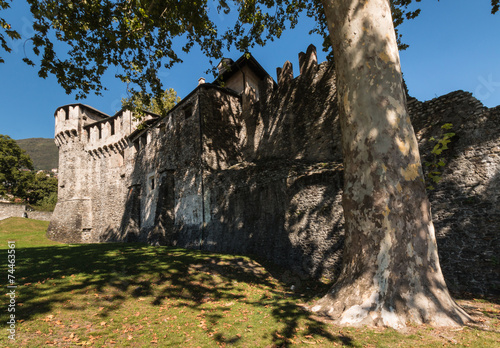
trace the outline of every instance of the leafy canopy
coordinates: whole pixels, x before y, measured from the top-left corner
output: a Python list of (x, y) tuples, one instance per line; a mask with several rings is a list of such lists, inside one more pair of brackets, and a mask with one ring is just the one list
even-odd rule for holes
[(53, 210), (57, 202), (58, 180), (54, 177), (47, 174), (43, 172), (40, 172), (33, 176), (32, 180), (29, 184), (24, 198), (31, 204), (43, 207), (47, 210)]
[(0, 196), (10, 194), (19, 197), (23, 197), (32, 175), (30, 170), (33, 170), (33, 164), (28, 154), (18, 146), (15, 140), (6, 135), (0, 135)]
[[(33, 25), (34, 33), (30, 40), (39, 65), (39, 76), (44, 78), (51, 74), (56, 76), (60, 84), (68, 94), (76, 92), (77, 99), (82, 98), (92, 91), (99, 95), (104, 88), (100, 79), (109, 67), (116, 67), (116, 77), (133, 86), (132, 92), (153, 93), (159, 105), (164, 90), (158, 74), (159, 69), (169, 68), (182, 60), (179, 54), (190, 51), (196, 44), (206, 56), (214, 60), (220, 60), (224, 50), (234, 48), (244, 53), (256, 45), (264, 46), (268, 41), (280, 37), (284, 30), (295, 27), (303, 13), (315, 20), (316, 26), (310, 30), (323, 36), (325, 51), (331, 50), (324, 11), (320, 0), (201, 0), (191, 1), (169, 0), (27, 0), (34, 19)], [(410, 5), (421, 0), (391, 0), (395, 27), (407, 19), (415, 18), (419, 13), (419, 9), (410, 10)], [(13, 40), (20, 39), (20, 35), (0, 16), (0, 45), (6, 52), (10, 51), (7, 38)], [(220, 30), (215, 23), (218, 16), (234, 18), (234, 23)], [(0, 0), (0, 10), (7, 9), (12, 0)], [(499, 0), (492, 0), (492, 13), (498, 12)], [(56, 41), (64, 44), (65, 49), (56, 52)], [(24, 61), (30, 65), (37, 65), (34, 60), (25, 56)], [(407, 46), (400, 43), (401, 48)]]
[(165, 112), (173, 108), (181, 99), (177, 94), (174, 89), (170, 88), (165, 90), (160, 97), (160, 103), (156, 98), (152, 98), (147, 94), (140, 92), (132, 95), (128, 98), (122, 98), (121, 103), (122, 103), (122, 107), (134, 111), (134, 115), (141, 116), (144, 111), (154, 113), (163, 116)]

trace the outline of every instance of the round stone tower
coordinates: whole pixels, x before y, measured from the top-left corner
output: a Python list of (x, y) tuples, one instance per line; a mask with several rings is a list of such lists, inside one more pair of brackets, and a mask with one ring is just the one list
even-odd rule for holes
[(85, 145), (89, 138), (88, 130), (83, 129), (85, 125), (107, 118), (108, 116), (94, 109), (82, 104), (73, 104), (59, 107), (55, 113), (55, 142), (59, 149), (59, 159), (58, 178), (59, 182), (58, 193), (58, 202), (54, 211), (46, 236), (50, 239), (68, 243), (80, 243), (85, 241), (86, 235), (90, 234), (92, 227), (92, 218), (91, 199), (88, 193), (89, 156), (85, 149)]

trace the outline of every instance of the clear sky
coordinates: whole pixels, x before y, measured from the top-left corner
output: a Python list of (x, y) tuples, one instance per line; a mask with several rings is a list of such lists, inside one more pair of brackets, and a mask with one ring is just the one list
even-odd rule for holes
[[(425, 0), (421, 3), (422, 13), (416, 19), (403, 24), (400, 29), (409, 48), (401, 53), (401, 62), (404, 76), (411, 95), (423, 101), (460, 89), (471, 92), (488, 107), (500, 106), (500, 13), (491, 16), (490, 0)], [(113, 67), (104, 82), (108, 90), (101, 98), (91, 94), (86, 100), (76, 101), (73, 95), (67, 95), (52, 76), (46, 79), (38, 78), (37, 69), (28, 66), (20, 60), (24, 57), (23, 39), (14, 43), (14, 53), (0, 53), (7, 63), (0, 64), (0, 134), (5, 134), (17, 139), (37, 137), (50, 138), (54, 136), (54, 111), (59, 106), (76, 102), (87, 104), (111, 115), (120, 109), (120, 99), (126, 96), (126, 86), (114, 78)], [(307, 35), (312, 23), (305, 19), (294, 31), (286, 31), (280, 39), (262, 48), (252, 49), (252, 54), (276, 80), (276, 68), (288, 60), (292, 61), (296, 75), (298, 70), (298, 53), (305, 50), (311, 42), (318, 48), (318, 61), (325, 61), (325, 54), (321, 50), (321, 41), (319, 37)], [(160, 73), (165, 87), (174, 88), (182, 99), (197, 86), (198, 77), (206, 77), (209, 82), (214, 79), (204, 73), (210, 67), (208, 61), (194, 47), (191, 53), (183, 57), (184, 63), (176, 65), (171, 70)], [(13, 8), (2, 13), (25, 39), (31, 36), (32, 30), (29, 10), (24, 1), (16, 0)], [(228, 20), (219, 15), (216, 23), (222, 28)], [(236, 59), (241, 55), (238, 51), (231, 51), (226, 56)], [(35, 58), (27, 42), (26, 52), (28, 57)]]

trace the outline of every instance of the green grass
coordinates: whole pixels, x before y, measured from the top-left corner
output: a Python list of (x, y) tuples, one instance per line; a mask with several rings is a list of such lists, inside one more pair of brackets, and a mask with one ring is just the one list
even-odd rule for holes
[[(325, 284), (317, 283), (303, 284), (303, 292), (299, 294), (292, 293), (289, 286), (273, 276), (283, 270), (262, 266), (250, 258), (209, 253), (190, 250), (132, 244), (63, 245), (44, 239), (47, 223), (26, 219), (8, 219), (0, 222), (0, 260), (7, 260), (7, 240), (16, 240), (16, 277), (18, 281), (16, 314), (17, 324), (17, 339), (14, 343), (7, 338), (7, 330), (0, 331), (0, 347), (88, 346), (97, 347), (260, 347), (305, 346), (328, 347), (340, 346), (355, 347), (429, 347), (449, 345), (477, 347), (492, 347), (500, 345), (499, 306), (490, 302), (469, 302), (476, 309), (480, 307), (482, 317), (488, 325), (486, 329), (466, 327), (458, 331), (433, 329), (427, 326), (409, 329), (406, 334), (390, 330), (348, 329), (325, 323), (301, 308), (304, 303), (314, 301), (316, 295), (326, 292)], [(6, 323), (9, 314), (4, 309), (0, 313), (0, 322)], [(0, 303), (0, 308), (7, 308), (9, 298), (5, 296)], [(8, 292), (3, 285), (3, 294)]]
[(17, 240), (16, 246), (20, 248), (35, 247), (40, 246), (63, 245), (60, 243), (51, 241), (46, 238), (45, 235), (49, 222), (23, 218), (19, 217), (7, 218), (9, 219), (0, 220), (0, 249), (7, 248), (7, 242), (11, 240)]

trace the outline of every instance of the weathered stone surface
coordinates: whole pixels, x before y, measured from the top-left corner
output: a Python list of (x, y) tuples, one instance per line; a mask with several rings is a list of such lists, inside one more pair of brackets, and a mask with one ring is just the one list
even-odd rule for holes
[[(300, 60), (301, 75), (293, 79), (290, 65), (277, 86), (270, 76), (258, 70), (252, 72), (250, 63), (241, 74), (234, 74), (235, 81), (225, 81), (226, 86), (238, 86), (238, 91), (208, 83), (201, 84), (162, 119), (148, 114), (145, 129), (137, 129), (137, 123), (129, 112), (123, 111), (109, 117), (89, 107), (79, 104), (62, 107), (56, 111), (56, 142), (60, 149), (60, 175), (59, 200), (47, 234), (49, 238), (65, 242), (136, 241), (232, 253), (253, 254), (286, 267), (301, 277), (335, 277), (340, 265), (343, 242), (342, 183), (342, 161), (334, 69), (328, 63), (316, 64), (314, 47), (310, 47)], [(499, 294), (500, 210), (498, 200), (500, 193), (500, 108), (487, 109), (469, 93), (458, 91), (424, 103), (409, 97), (408, 110), (419, 141), (423, 161), (430, 161), (431, 136), (439, 137), (441, 124), (453, 123), (456, 135), (443, 155), (447, 161), (442, 181), (429, 193), (444, 276), (451, 290), (479, 294)]]
[(22, 217), (25, 212), (26, 208), (24, 205), (13, 204), (9, 203), (4, 203), (0, 202), (0, 220), (2, 220), (11, 217)]
[(500, 195), (500, 155), (499, 151), (500, 139), (500, 107), (489, 109), (484, 106), (468, 92), (456, 91), (444, 96), (422, 103), (414, 99), (409, 99), (409, 110), (419, 141), (423, 162), (432, 160), (431, 150), (435, 143), (428, 140), (432, 137), (441, 138), (441, 125), (452, 122), (453, 128), (447, 132), (456, 133), (442, 157), (447, 163), (444, 169), (441, 181), (428, 193), (431, 201), (442, 270), (451, 291), (479, 294), (500, 294), (500, 207), (498, 203)]
[(40, 220), (45, 221), (50, 221), (52, 216), (52, 212), (39, 211), (35, 211), (29, 208), (25, 205), (6, 203), (0, 202), (0, 220), (12, 217), (24, 217), (32, 219)]

